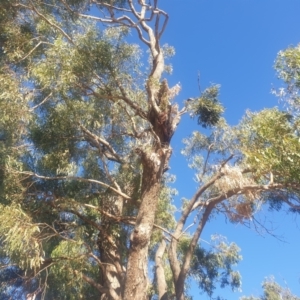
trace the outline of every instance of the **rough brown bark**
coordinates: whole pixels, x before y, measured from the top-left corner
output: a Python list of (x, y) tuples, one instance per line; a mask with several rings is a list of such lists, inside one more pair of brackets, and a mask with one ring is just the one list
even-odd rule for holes
[[(151, 153), (142, 153), (143, 169), (141, 204), (134, 229), (131, 234), (130, 243), (129, 256), (127, 266), (126, 278), (125, 283), (124, 300), (147, 300), (148, 280), (148, 249), (153, 227), (159, 194), (161, 186), (161, 180), (163, 168), (164, 157), (159, 158), (155, 152)], [(156, 160), (152, 160), (154, 155), (156, 156)]]
[[(148, 249), (153, 227), (161, 185), (161, 178), (166, 165), (167, 165), (171, 154), (169, 144), (171, 136), (169, 131), (165, 130), (169, 123), (163, 124), (158, 121), (160, 117), (161, 111), (159, 107), (159, 99), (157, 99), (157, 86), (154, 86), (160, 81), (162, 73), (164, 70), (164, 57), (159, 44), (160, 38), (168, 19), (167, 15), (164, 12), (165, 19), (163, 27), (159, 32), (157, 27), (155, 31), (141, 18), (145, 13), (145, 1), (141, 1), (143, 6), (140, 17), (140, 21), (141, 27), (148, 35), (149, 39), (146, 43), (150, 49), (153, 61), (152, 69), (149, 76), (147, 84), (148, 108), (148, 120), (152, 125), (154, 142), (150, 151), (145, 149), (141, 150), (143, 170), (141, 193), (141, 205), (137, 217), (135, 227), (131, 235), (124, 294), (123, 300), (146, 300), (148, 287)], [(159, 15), (156, 18), (156, 24), (158, 27), (159, 21)], [(131, 9), (134, 13), (134, 8), (130, 0)]]

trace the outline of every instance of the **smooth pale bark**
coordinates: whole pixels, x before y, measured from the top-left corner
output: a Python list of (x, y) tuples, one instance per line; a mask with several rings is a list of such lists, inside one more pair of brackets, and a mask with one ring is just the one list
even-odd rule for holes
[[(102, 221), (101, 227), (103, 227), (103, 230), (99, 232), (98, 239), (98, 244), (102, 266), (102, 275), (101, 282), (102, 286), (106, 288), (108, 292), (102, 295), (101, 300), (120, 300), (121, 298), (123, 280), (122, 279), (122, 273), (120, 249), (119, 241), (115, 239), (111, 236), (111, 233), (115, 224), (110, 221), (112, 220), (103, 216)], [(123, 207), (123, 201), (122, 197), (116, 197), (116, 198), (112, 206), (108, 202), (104, 207), (105, 211), (113, 214), (119, 217), (122, 213)]]
[(192, 256), (197, 243), (204, 227), (212, 210), (216, 206), (217, 200), (213, 201), (215, 202), (206, 201), (203, 205), (204, 212), (190, 243), (187, 253), (185, 255), (182, 266), (180, 263), (177, 256), (177, 249), (178, 239), (182, 233), (185, 224), (188, 217), (193, 210), (194, 206), (197, 201), (206, 190), (218, 179), (223, 176), (222, 169), (220, 169), (218, 173), (214, 176), (196, 192), (184, 210), (180, 219), (177, 224), (174, 234), (176, 238), (172, 238), (168, 254), (171, 268), (175, 285), (176, 300), (184, 300), (184, 285), (188, 270), (189, 269)]
[(185, 300), (184, 297), (184, 285), (185, 281), (190, 265), (193, 254), (198, 241), (201, 234), (204, 228), (210, 214), (215, 206), (215, 203), (210, 203), (206, 208), (191, 241), (187, 252), (185, 256), (183, 264), (177, 280), (175, 284), (175, 289), (176, 299), (179, 300)]
[(165, 275), (162, 258), (166, 248), (166, 244), (165, 240), (162, 240), (156, 252), (155, 258), (156, 270), (156, 278), (158, 294), (158, 299), (161, 300), (168, 300), (167, 287), (165, 276)]
[[(181, 217), (177, 223), (177, 225), (174, 234), (175, 238), (172, 238), (171, 241), (168, 254), (169, 259), (171, 268), (173, 274), (174, 282), (178, 282), (181, 271), (181, 265), (178, 259), (177, 254), (177, 250), (178, 240), (181, 235), (183, 231), (184, 226), (188, 217), (192, 211), (196, 202), (207, 189), (219, 178), (223, 175), (221, 171), (214, 176), (205, 184), (201, 187), (199, 189), (195, 194), (187, 205), (182, 213)], [(206, 203), (203, 203), (203, 206), (206, 206)], [(182, 275), (181, 277), (181, 282), (182, 280)]]

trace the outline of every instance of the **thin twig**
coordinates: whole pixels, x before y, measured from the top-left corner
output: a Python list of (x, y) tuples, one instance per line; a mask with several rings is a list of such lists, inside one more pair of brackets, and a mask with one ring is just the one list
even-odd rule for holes
[(113, 191), (127, 200), (131, 200), (131, 197), (122, 192), (117, 190), (110, 185), (107, 184), (98, 180), (91, 179), (74, 176), (56, 176), (52, 177), (39, 175), (35, 173), (31, 172), (17, 172), (15, 173), (31, 176), (42, 179), (47, 180), (75, 180), (83, 182), (95, 183), (107, 188)]
[(43, 100), (38, 104), (33, 107), (29, 110), (31, 112), (46, 102), (53, 94), (51, 91), (50, 94), (47, 96), (46, 96), (44, 100)]
[(71, 44), (75, 44), (74, 43), (72, 39), (63, 29), (46, 18), (43, 14), (39, 12), (33, 4), (31, 0), (30, 2), (32, 6), (33, 11), (44, 20), (51, 26), (54, 27), (63, 34)]

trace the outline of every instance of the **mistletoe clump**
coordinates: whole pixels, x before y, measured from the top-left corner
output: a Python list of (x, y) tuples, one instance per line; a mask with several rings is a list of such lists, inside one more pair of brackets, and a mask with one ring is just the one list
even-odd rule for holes
[(192, 117), (197, 116), (198, 124), (205, 128), (214, 126), (218, 123), (221, 116), (224, 111), (224, 108), (218, 99), (220, 85), (214, 85), (204, 90), (199, 98), (193, 100), (190, 108), (192, 112)]

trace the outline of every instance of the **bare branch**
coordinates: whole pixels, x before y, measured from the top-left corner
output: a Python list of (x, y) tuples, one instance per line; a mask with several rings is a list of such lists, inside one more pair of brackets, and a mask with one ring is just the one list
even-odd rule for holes
[(197, 81), (198, 85), (199, 92), (201, 95), (202, 92), (201, 91), (200, 78), (200, 71), (198, 71)]
[(15, 173), (22, 174), (34, 177), (41, 179), (48, 180), (75, 180), (79, 181), (84, 182), (94, 183), (107, 188), (111, 190), (122, 197), (127, 200), (131, 200), (131, 197), (122, 192), (117, 190), (111, 186), (103, 182), (97, 180), (85, 178), (74, 176), (56, 176), (52, 177), (39, 175), (35, 173), (31, 172), (17, 172)]
[(154, 227), (161, 230), (166, 233), (174, 239), (176, 239), (176, 237), (170, 232), (166, 229), (154, 223), (153, 226)]
[(190, 212), (196, 208), (194, 207), (196, 202), (202, 194), (220, 178), (225, 175), (223, 173), (221, 170), (216, 174), (206, 183), (202, 185), (192, 198), (185, 209), (184, 210), (176, 228), (176, 233), (178, 229), (178, 234), (180, 234), (188, 216), (189, 216)]
[(169, 17), (168, 14), (160, 9), (158, 9), (158, 12), (164, 15), (165, 18), (164, 21), (162, 28), (159, 33), (157, 37), (159, 39), (161, 39), (161, 37), (163, 33), (164, 32), (168, 22)]
[(109, 143), (105, 139), (101, 138), (94, 134), (86, 128), (81, 124), (78, 121), (78, 124), (82, 131), (90, 138), (94, 141), (99, 143), (105, 146), (109, 151), (115, 158), (117, 162), (122, 163), (124, 163), (124, 161), (117, 153)]
[(144, 37), (141, 29), (139, 26), (139, 22), (135, 23), (128, 15), (123, 15), (119, 18), (115, 18), (113, 10), (120, 11), (127, 13), (133, 13), (135, 17), (139, 20), (140, 20), (140, 17), (132, 5), (132, 9), (128, 9), (117, 7), (113, 5), (105, 3), (101, 3), (101, 5), (105, 7), (109, 10), (110, 14), (110, 17), (103, 17), (105, 18), (79, 13), (71, 9), (64, 0), (64, 5), (66, 6), (69, 11), (81, 17), (94, 20), (102, 23), (119, 24), (122, 26), (124, 26), (136, 29), (140, 40), (148, 46), (150, 46), (150, 42)]
[(135, 17), (139, 20), (141, 20), (141, 15), (143, 16), (142, 14), (140, 15), (138, 14), (133, 4), (133, 1), (132, 0), (128, 0), (128, 1), (130, 8), (131, 11)]
[(143, 111), (142, 111), (141, 107), (137, 105), (128, 97), (126, 92), (124, 88), (120, 82), (115, 75), (115, 78), (114, 78), (120, 90), (123, 97), (122, 98), (130, 107), (136, 111), (136, 113), (144, 119), (146, 119), (148, 120), (147, 114)]
[(81, 219), (83, 221), (88, 224), (92, 225), (93, 228), (94, 226), (94, 228), (99, 230), (99, 231), (101, 230), (101, 226), (97, 224), (97, 223), (93, 221), (89, 218), (86, 217), (75, 210), (71, 209), (62, 209), (66, 212), (69, 212), (75, 215)]
[(40, 41), (35, 47), (28, 52), (28, 54), (27, 54), (22, 58), (18, 61), (20, 62), (24, 60), (28, 57), (42, 44), (47, 44), (52, 45), (51, 43), (45, 42)]
[[(281, 242), (286, 243), (286, 241), (278, 236), (271, 232), (272, 229), (269, 229), (259, 221), (255, 217), (254, 215), (253, 218), (253, 223), (255, 227), (256, 232), (261, 235), (262, 233), (263, 232), (259, 232), (258, 228), (263, 228), (264, 231), (271, 236), (275, 238)], [(258, 225), (255, 224), (257, 223)]]
[(38, 104), (33, 107), (29, 110), (31, 112), (35, 110), (37, 108), (45, 103), (53, 94), (54, 93), (50, 92), (49, 95), (44, 98), (44, 100), (43, 100)]
[[(206, 183), (202, 185), (192, 198), (182, 213), (182, 215), (177, 224), (174, 234), (178, 239), (182, 232), (185, 223), (187, 219), (190, 214), (195, 208), (196, 202), (202, 194), (220, 178), (225, 175), (223, 174), (222, 169), (224, 166), (233, 156), (231, 155), (224, 161), (216, 174)], [(177, 257), (177, 240), (172, 239), (169, 250), (169, 258), (172, 271), (175, 281), (179, 280), (180, 275), (182, 281), (182, 273), (179, 261)], [(206, 215), (208, 212), (207, 207), (211, 207), (211, 210), (214, 206), (214, 202), (205, 201), (207, 202), (201, 204), (206, 208), (194, 236), (200, 235), (203, 228), (200, 226), (205, 226), (206, 220)], [(199, 205), (202, 202), (198, 201)]]
[(300, 205), (296, 205), (292, 203), (289, 199), (282, 199), (282, 201), (289, 205), (292, 209), (296, 210), (300, 210)]
[(160, 16), (158, 12), (159, 11), (154, 11), (156, 12), (155, 27), (155, 35), (156, 39), (159, 39), (159, 22)]
[(210, 144), (208, 148), (208, 150), (205, 162), (203, 168), (203, 169), (202, 175), (203, 177), (206, 172), (207, 163), (211, 152), (211, 150), (214, 145), (215, 144)]
[(108, 4), (104, 2), (100, 2), (100, 3), (94, 0), (91, 1), (94, 2), (96, 4), (98, 4), (107, 8), (110, 8), (115, 10), (127, 12), (131, 12), (131, 10), (124, 8), (115, 6), (111, 4)]
[(43, 14), (38, 11), (35, 6), (34, 6), (32, 1), (30, 1), (31, 5), (31, 7), (35, 13), (39, 16), (51, 26), (55, 28), (62, 33), (63, 36), (67, 38), (67, 39), (71, 44), (75, 44), (74, 43), (71, 37), (60, 27), (46, 18)]
[(76, 270), (74, 270), (74, 272), (77, 276), (78, 275), (82, 276), (83, 280), (95, 288), (101, 293), (105, 293), (106, 294), (108, 293), (108, 289), (103, 287), (103, 286), (96, 282), (91, 278), (80, 272)]
[(201, 234), (213, 209), (215, 207), (216, 203), (212, 202), (207, 205), (207, 206), (199, 223), (195, 232), (194, 233), (188, 249), (185, 255), (183, 263), (180, 272), (177, 277), (176, 280), (175, 291), (176, 289), (176, 298), (181, 300), (183, 298), (184, 284), (190, 265), (193, 253), (197, 244)]
[(180, 237), (179, 238), (192, 227), (196, 224), (196, 219), (195, 217), (193, 222), (194, 223), (192, 223), (185, 228), (180, 235)]
[(184, 210), (180, 219), (177, 223), (177, 225), (174, 234), (177, 239), (172, 239), (169, 250), (169, 258), (173, 276), (176, 282), (177, 282), (178, 279), (180, 274), (180, 269), (181, 269), (179, 261), (177, 257), (177, 240), (180, 236), (182, 232), (183, 228), (184, 225), (190, 213), (194, 208), (195, 210), (194, 206), (199, 197), (212, 185), (214, 184), (216, 180), (223, 176), (223, 173), (219, 171), (215, 176), (214, 176), (205, 184), (197, 191)]

